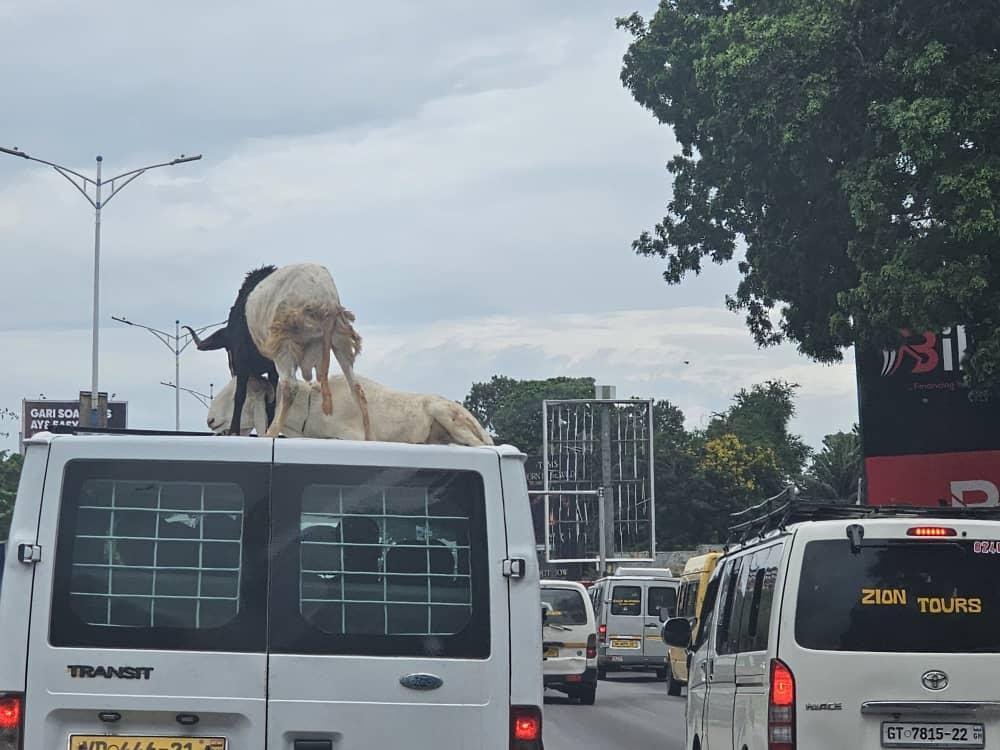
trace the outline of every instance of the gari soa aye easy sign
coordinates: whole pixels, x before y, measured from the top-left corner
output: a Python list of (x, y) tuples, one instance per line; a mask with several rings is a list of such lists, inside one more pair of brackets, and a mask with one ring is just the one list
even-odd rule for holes
[[(45, 431), (54, 426), (78, 427), (80, 422), (79, 400), (67, 401), (39, 400), (23, 400), (22, 425), (23, 439), (27, 439), (37, 433)], [(108, 428), (127, 428), (127, 401), (113, 401), (108, 403)]]

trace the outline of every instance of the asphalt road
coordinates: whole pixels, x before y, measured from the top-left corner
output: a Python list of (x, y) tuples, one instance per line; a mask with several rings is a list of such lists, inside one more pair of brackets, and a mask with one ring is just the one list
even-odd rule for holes
[(551, 690), (546, 690), (543, 725), (543, 737), (546, 750), (684, 750), (684, 697), (674, 698), (667, 696), (665, 684), (646, 674), (614, 675), (598, 683), (595, 706), (583, 706), (567, 699), (564, 694)]

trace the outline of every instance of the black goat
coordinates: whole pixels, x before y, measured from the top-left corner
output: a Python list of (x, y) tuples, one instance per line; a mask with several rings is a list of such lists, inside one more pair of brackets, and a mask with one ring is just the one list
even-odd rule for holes
[[(190, 327), (186, 326), (198, 349), (204, 351), (226, 349), (231, 373), (237, 380), (234, 402), (234, 410), (230, 426), (230, 434), (240, 435), (240, 422), (247, 391), (248, 378), (265, 376), (277, 393), (278, 375), (274, 362), (260, 353), (252, 338), (247, 322), (245, 306), (250, 292), (265, 278), (277, 270), (275, 266), (268, 265), (248, 272), (229, 313), (227, 324), (202, 341)], [(266, 401), (268, 426), (273, 421), (275, 414), (275, 401)]]

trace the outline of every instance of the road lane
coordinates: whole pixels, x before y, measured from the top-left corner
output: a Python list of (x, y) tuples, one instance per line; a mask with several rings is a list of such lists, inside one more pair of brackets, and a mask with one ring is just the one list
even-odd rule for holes
[(655, 681), (652, 675), (612, 675), (599, 682), (595, 706), (583, 706), (566, 698), (564, 694), (549, 690), (545, 692), (543, 736), (546, 750), (684, 750), (684, 699), (667, 697), (665, 683)]

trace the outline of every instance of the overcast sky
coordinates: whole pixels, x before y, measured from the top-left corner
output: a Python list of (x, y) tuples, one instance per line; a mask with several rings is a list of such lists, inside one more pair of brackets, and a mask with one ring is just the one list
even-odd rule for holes
[[(245, 271), (263, 263), (321, 262), (330, 269), (365, 341), (357, 371), (395, 387), (463, 398), (471, 384), (499, 372), (519, 379), (584, 374), (618, 386), (619, 395), (667, 398), (683, 409), (692, 427), (726, 407), (735, 390), (772, 377), (800, 384), (796, 428), (813, 446), (828, 432), (849, 428), (857, 417), (853, 363), (830, 367), (809, 362), (788, 346), (760, 352), (723, 297), (738, 281), (735, 267), (713, 268), (675, 288), (662, 283), (660, 263), (633, 255), (630, 240), (661, 217), (671, 187), (664, 166), (677, 148), (671, 134), (633, 101), (617, 79), (628, 36), (614, 29), (614, 16), (654, 10), (654, 0), (475, 3), (441, 0), (352, 3), (201, 2), (68, 4), (51, 0), (0, 0), (0, 80), (4, 81), (0, 142), (92, 175), (95, 154), (103, 153), (105, 176), (182, 154), (204, 153), (203, 161), (148, 173), (116, 196), (103, 214), (100, 388), (129, 401), (131, 427), (173, 428), (173, 394), (158, 382), (173, 379), (174, 356), (148, 333), (111, 322), (112, 313), (170, 331), (176, 318), (197, 326), (224, 319)], [(93, 255), (93, 210), (65, 180), (48, 168), (0, 154), (0, 251), (5, 279), (0, 300), (0, 343), (6, 364), (0, 377), (0, 406), (20, 410), (21, 398), (71, 399), (89, 386)], [(182, 355), (181, 384), (202, 391), (229, 380), (224, 353), (192, 349)], [(205, 408), (183, 395), (182, 427), (204, 430)], [(0, 422), (0, 449), (16, 447), (17, 425)]]

